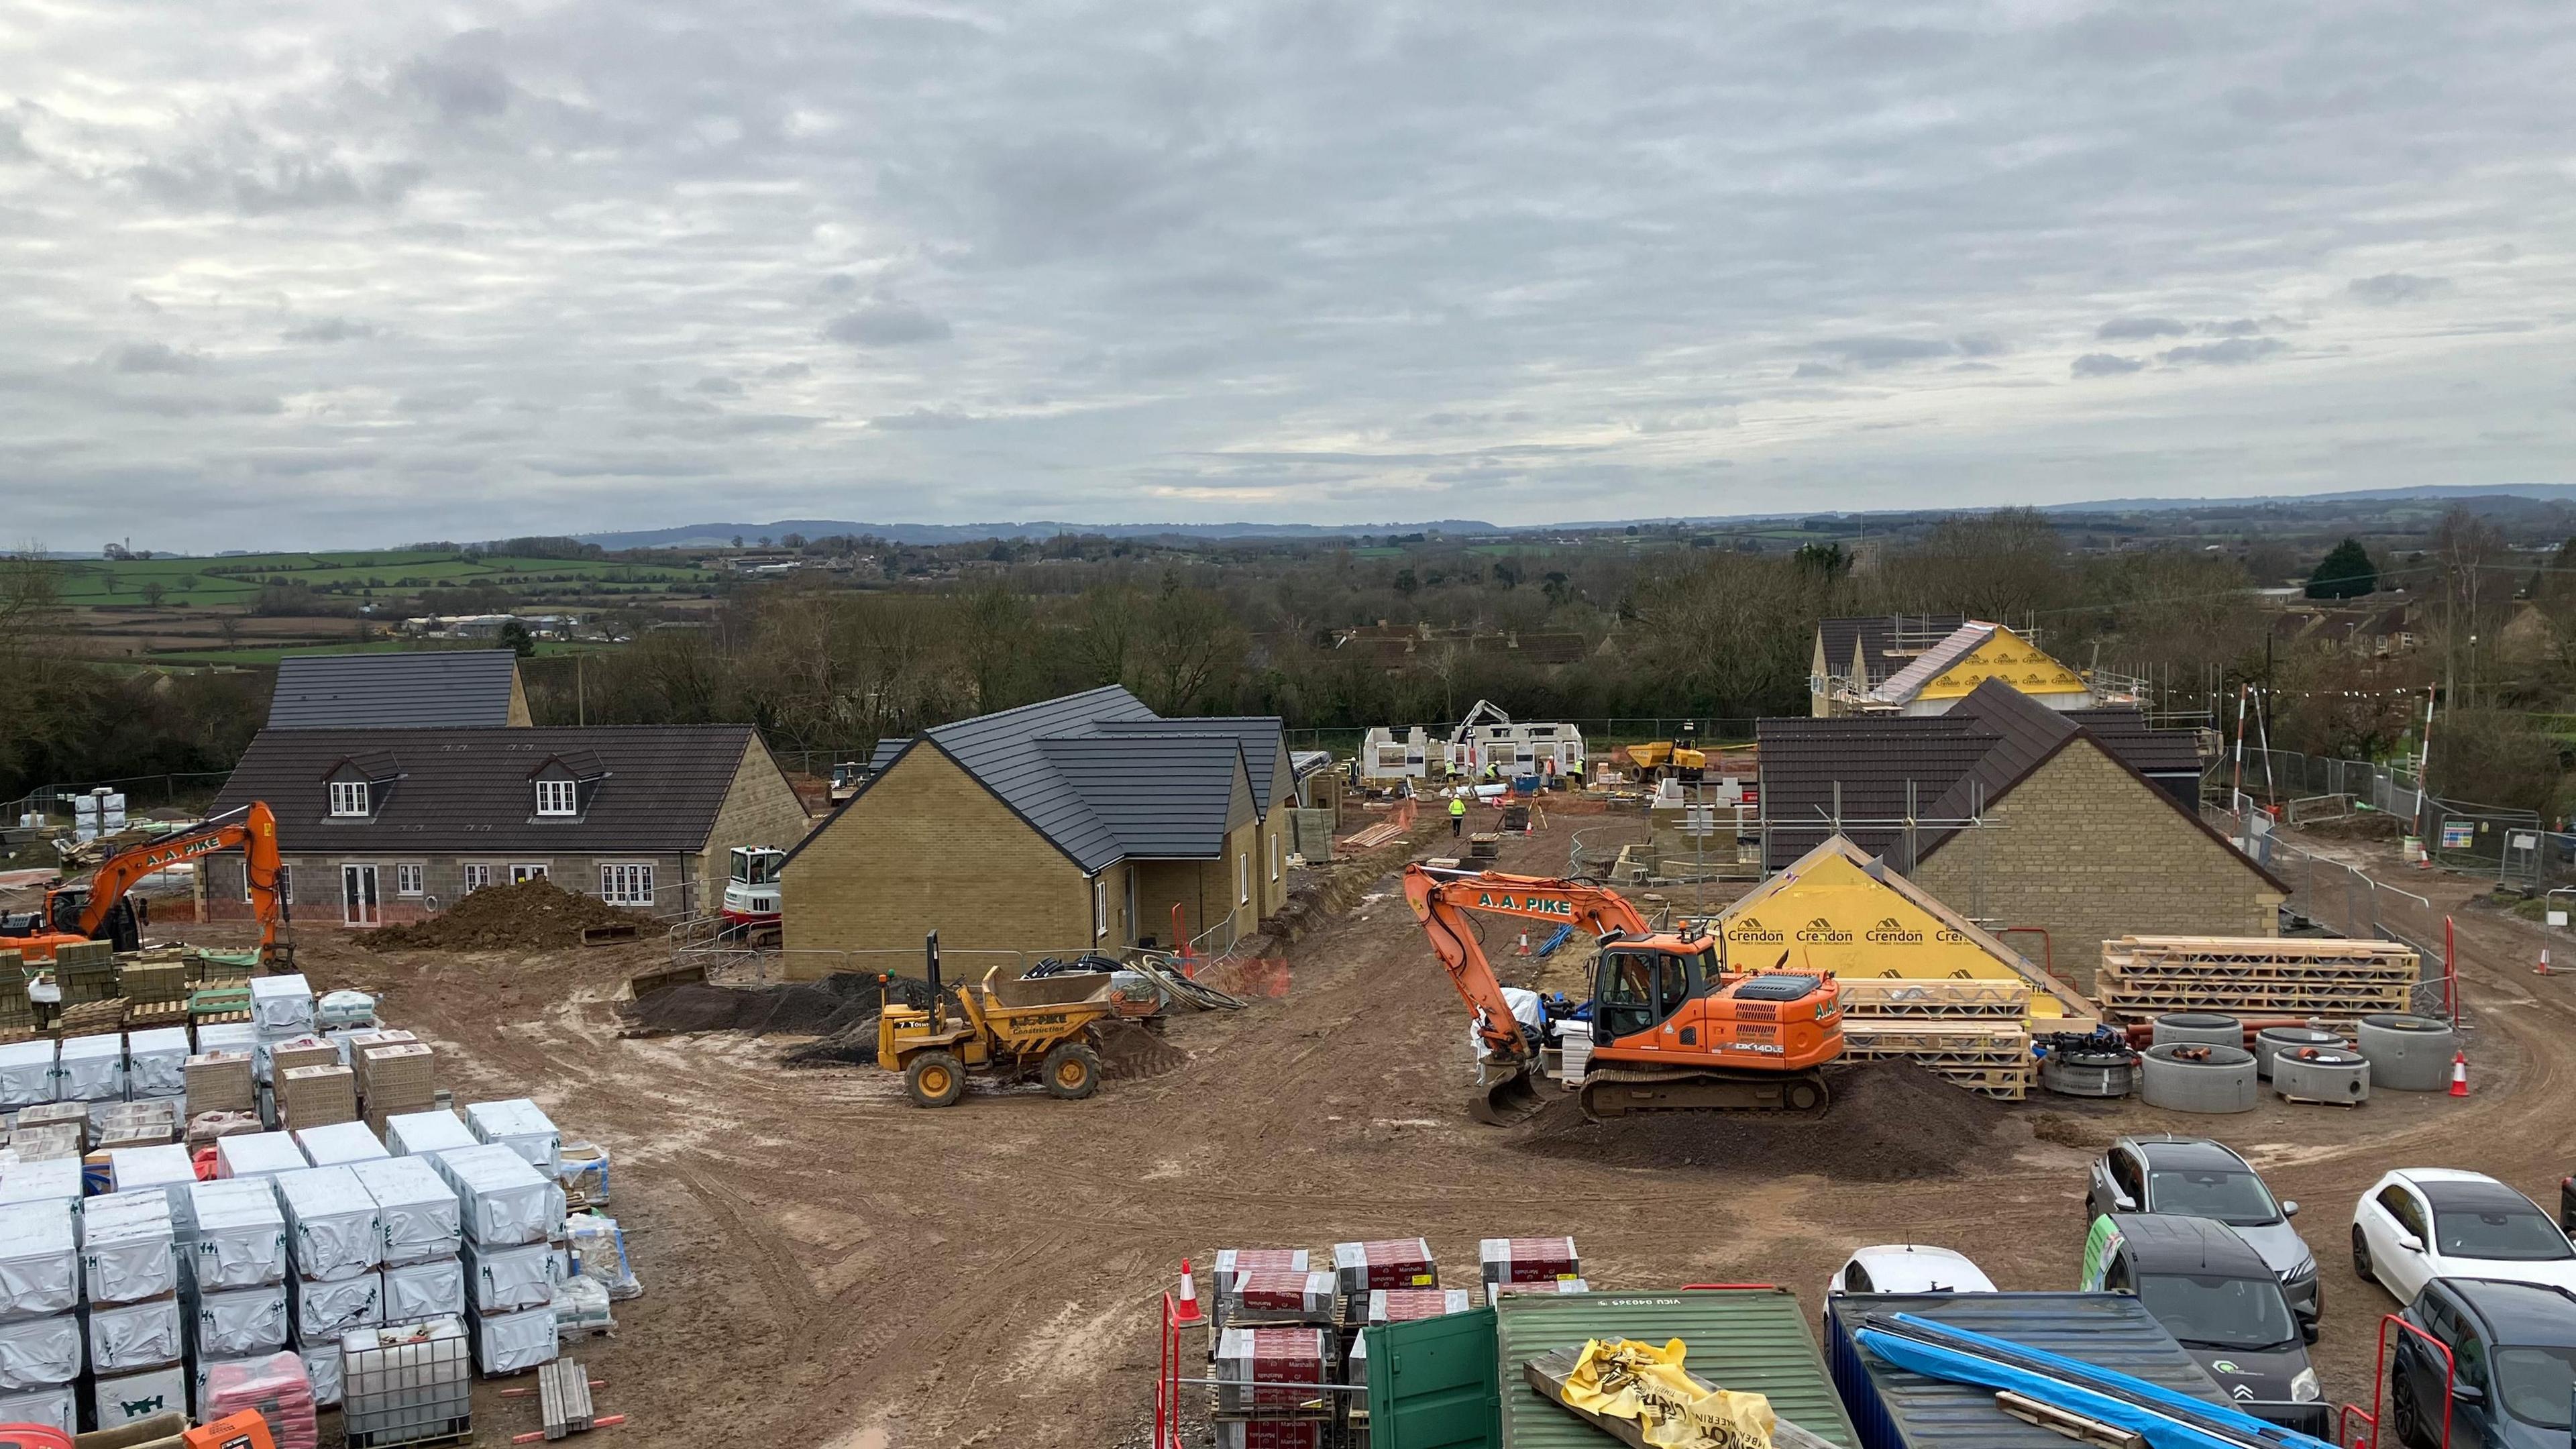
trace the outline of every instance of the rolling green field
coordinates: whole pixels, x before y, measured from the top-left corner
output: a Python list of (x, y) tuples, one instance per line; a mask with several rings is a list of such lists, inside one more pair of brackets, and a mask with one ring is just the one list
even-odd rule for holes
[(66, 562), (62, 567), (59, 587), (63, 603), (75, 606), (144, 604), (147, 585), (158, 584), (161, 604), (172, 607), (247, 606), (264, 585), (281, 579), (325, 592), (363, 598), (378, 592), (408, 595), (439, 586), (494, 585), (531, 600), (551, 595), (647, 595), (699, 591), (712, 586), (718, 575), (702, 569), (633, 564), (614, 560), (554, 560), (393, 550)]

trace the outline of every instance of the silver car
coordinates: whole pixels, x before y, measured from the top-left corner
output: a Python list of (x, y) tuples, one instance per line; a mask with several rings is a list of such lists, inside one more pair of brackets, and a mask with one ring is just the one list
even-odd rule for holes
[(2235, 1151), (2210, 1139), (2158, 1134), (2120, 1137), (2093, 1166), (2087, 1200), (2087, 1220), (2118, 1213), (2173, 1214), (2211, 1218), (2228, 1225), (2251, 1246), (2275, 1274), (2308, 1342), (2314, 1342), (2322, 1303), (2314, 1255), (2288, 1220), (2299, 1212), (2298, 1203), (2276, 1201), (2258, 1174)]

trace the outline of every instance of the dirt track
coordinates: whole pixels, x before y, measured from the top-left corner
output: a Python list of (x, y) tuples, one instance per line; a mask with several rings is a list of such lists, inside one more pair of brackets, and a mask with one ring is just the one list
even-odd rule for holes
[[(603, 1412), (629, 1413), (621, 1444), (1080, 1445), (1139, 1442), (1150, 1411), (1156, 1298), (1185, 1256), (1203, 1263), (1218, 1246), (1327, 1246), (1336, 1239), (1420, 1234), (1467, 1276), (1480, 1236), (1573, 1233), (1595, 1283), (1620, 1288), (1760, 1279), (1794, 1287), (1813, 1309), (1821, 1281), (1855, 1244), (1911, 1239), (1961, 1248), (2008, 1288), (2073, 1286), (2087, 1150), (2130, 1128), (2213, 1131), (2264, 1164), (2322, 1261), (2327, 1324), (2316, 1355), (2331, 1398), (2367, 1397), (2373, 1325), (2389, 1301), (2352, 1277), (2345, 1240), (2353, 1198), (2387, 1166), (2436, 1163), (2491, 1171), (2552, 1206), (2555, 1180), (2576, 1163), (2576, 1121), (2564, 1110), (2576, 1056), (2576, 982), (2530, 977), (2520, 940), (2490, 918), (2461, 915), (2476, 1097), (2387, 1095), (2358, 1111), (2275, 1106), (2213, 1120), (2046, 1100), (2009, 1110), (1949, 1177), (1880, 1182), (1723, 1165), (1604, 1166), (1465, 1119), (1465, 1019), (1399, 896), (1382, 890), (1293, 949), (1290, 994), (1233, 1015), (1184, 1017), (1171, 1028), (1190, 1065), (1077, 1103), (980, 1091), (946, 1113), (910, 1109), (894, 1077), (871, 1070), (780, 1070), (793, 1039), (716, 1036), (620, 1040), (610, 997), (622, 975), (654, 958), (641, 948), (520, 956), (361, 952), (311, 925), (301, 935), (316, 983), (384, 989), (388, 1017), (436, 1042), (460, 1096), (526, 1092), (615, 1152), (615, 1202), (648, 1296), (619, 1308), (619, 1338), (592, 1350)], [(1508, 847), (1505, 866), (1553, 874), (1563, 861), (1563, 830)], [(532, 1427), (533, 1408), (485, 1394), (485, 1430)], [(2436, 884), (2443, 905), (2473, 888)]]

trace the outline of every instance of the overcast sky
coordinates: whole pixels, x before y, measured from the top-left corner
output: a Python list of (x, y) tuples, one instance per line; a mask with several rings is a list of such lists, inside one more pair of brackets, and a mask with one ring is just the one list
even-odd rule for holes
[(2567, 480), (2576, 427), (2576, 8), (2564, 0), (2379, 3), (1615, 4), (839, 4), (796, 1), (386, 4), (18, 0), (0, 8), (0, 473), (17, 542), (169, 548), (354, 545), (814, 515), (876, 521), (1575, 518)]

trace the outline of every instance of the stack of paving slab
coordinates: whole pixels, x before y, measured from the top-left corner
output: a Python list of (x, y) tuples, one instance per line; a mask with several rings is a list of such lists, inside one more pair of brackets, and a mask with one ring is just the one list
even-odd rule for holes
[(565, 1212), (561, 1186), (510, 1145), (495, 1143), (440, 1151), (428, 1160), (459, 1197), (467, 1320), (478, 1368), (487, 1377), (523, 1372), (555, 1358), (557, 1337), (552, 1300), (564, 1273), (555, 1240), (562, 1235)]
[(104, 1430), (170, 1407), (184, 1411), (190, 1401), (186, 1321), (181, 1300), (178, 1246), (180, 1229), (168, 1191), (157, 1185), (90, 1198), (82, 1210), (84, 1312), (92, 1421)]
[(215, 1365), (258, 1363), (286, 1349), (290, 1340), (288, 1287), (289, 1261), (287, 1225), (270, 1175), (200, 1181), (190, 1191), (195, 1226), (182, 1242), (183, 1299), (187, 1312), (196, 1386), (202, 1390), (207, 1375)]

